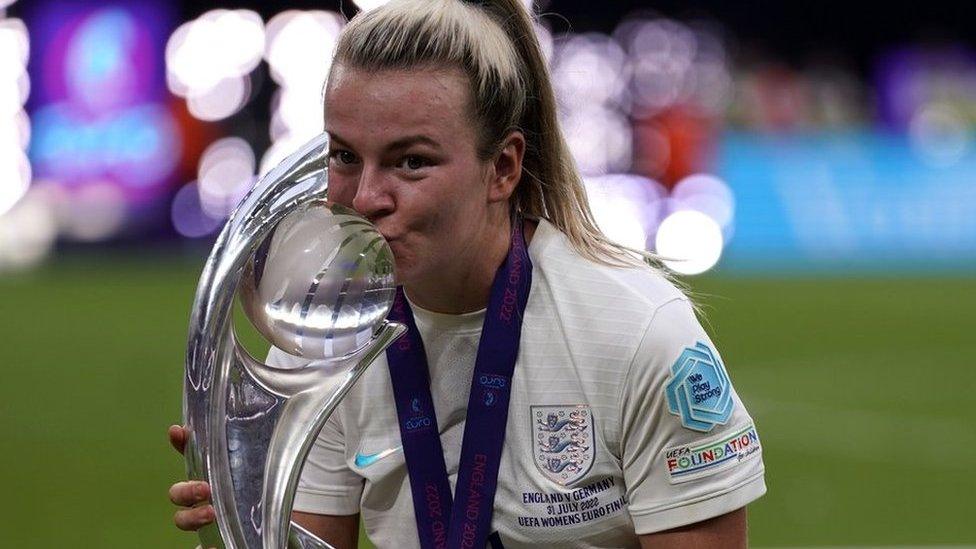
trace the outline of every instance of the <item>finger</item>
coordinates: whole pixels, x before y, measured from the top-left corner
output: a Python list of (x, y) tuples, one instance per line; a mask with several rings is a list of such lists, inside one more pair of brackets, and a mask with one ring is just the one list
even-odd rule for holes
[(199, 481), (186, 481), (176, 483), (169, 488), (169, 498), (175, 504), (181, 506), (192, 506), (199, 503), (209, 501), (211, 495), (209, 486), (207, 483)]
[(171, 444), (178, 452), (183, 453), (186, 441), (186, 430), (184, 427), (177, 425), (171, 425), (168, 429), (168, 436)]
[(174, 522), (179, 529), (187, 531), (195, 531), (214, 521), (214, 513), (212, 505), (207, 505), (200, 507), (180, 510), (175, 513), (174, 518)]

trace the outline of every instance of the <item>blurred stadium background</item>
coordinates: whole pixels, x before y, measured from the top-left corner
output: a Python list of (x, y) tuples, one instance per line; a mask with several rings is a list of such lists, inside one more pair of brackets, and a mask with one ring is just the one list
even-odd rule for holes
[[(976, 325), (976, 37), (971, 3), (936, 0), (922, 3), (776, 2), (553, 0), (536, 3), (569, 141), (583, 171), (600, 226), (621, 242), (658, 251), (698, 296), (738, 388), (756, 417), (766, 446), (769, 494), (750, 508), (753, 546), (963, 545), (975, 543), (972, 496), (976, 491), (976, 339), (969, 333)], [(6, 360), (0, 391), (0, 480), (8, 492), (0, 504), (0, 547), (192, 547), (195, 539), (172, 528), (165, 487), (182, 475), (182, 463), (165, 442), (165, 426), (179, 421), (182, 365), (189, 306), (202, 263), (223, 220), (257, 176), (322, 129), (321, 90), (336, 35), (347, 18), (381, 0), (258, 2), (0, 0), (0, 326)]]

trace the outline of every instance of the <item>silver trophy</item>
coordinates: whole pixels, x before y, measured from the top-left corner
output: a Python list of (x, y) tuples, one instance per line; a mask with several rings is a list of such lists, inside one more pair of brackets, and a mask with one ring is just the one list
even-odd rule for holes
[[(326, 202), (328, 138), (324, 133), (301, 148), (259, 181), (233, 213), (218, 238), (203, 271), (192, 308), (185, 374), (184, 419), (189, 435), (185, 453), (189, 478), (210, 482), (217, 523), (199, 531), (202, 547), (251, 548), (326, 548), (330, 546), (290, 520), (299, 473), (316, 436), (335, 407), (367, 367), (406, 328), (385, 320), (395, 297), (393, 252), (373, 226), (350, 209)], [(244, 311), (257, 330), (276, 347), (303, 360), (297, 368), (272, 367), (251, 356), (238, 341), (233, 328), (234, 299), (239, 293)]]

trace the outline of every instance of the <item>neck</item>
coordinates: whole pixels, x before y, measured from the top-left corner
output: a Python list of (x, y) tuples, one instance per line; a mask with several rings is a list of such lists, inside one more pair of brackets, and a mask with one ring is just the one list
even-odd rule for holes
[[(436, 276), (427, 278), (404, 286), (404, 290), (412, 302), (421, 308), (435, 312), (450, 314), (459, 314), (476, 311), (487, 307), (493, 282), (497, 271), (508, 255), (510, 245), (511, 223), (507, 216), (502, 221), (487, 231), (484, 238), (466, 247), (463, 256), (454, 258), (450, 263), (454, 270), (445, 269)], [(530, 227), (526, 226), (526, 243), (531, 238)]]

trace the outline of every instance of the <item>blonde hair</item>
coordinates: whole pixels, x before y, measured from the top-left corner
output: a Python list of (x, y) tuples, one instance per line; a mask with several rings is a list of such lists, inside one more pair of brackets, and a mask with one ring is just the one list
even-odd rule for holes
[(589, 206), (581, 178), (558, 125), (556, 100), (547, 65), (536, 38), (531, 16), (518, 0), (394, 0), (382, 6), (354, 17), (341, 33), (333, 63), (366, 70), (400, 70), (427, 66), (460, 68), (470, 81), (474, 112), (480, 131), (479, 154), (484, 161), (497, 154), (503, 140), (514, 130), (521, 130), (526, 140), (522, 177), (511, 199), (515, 210), (527, 216), (545, 218), (567, 236), (574, 248), (585, 257), (605, 264), (634, 265), (634, 253), (654, 266), (658, 262), (652, 254), (623, 247), (609, 240), (597, 226)]

